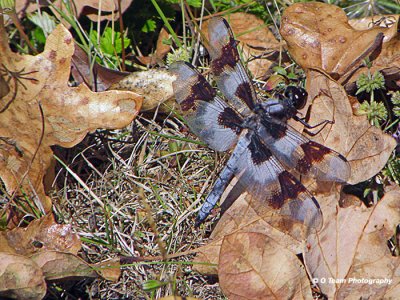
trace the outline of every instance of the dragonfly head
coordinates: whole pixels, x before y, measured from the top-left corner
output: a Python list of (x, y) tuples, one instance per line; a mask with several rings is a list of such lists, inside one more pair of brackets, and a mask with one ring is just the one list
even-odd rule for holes
[(292, 105), (298, 110), (303, 108), (305, 106), (308, 94), (304, 88), (293, 86), (288, 86), (285, 90), (284, 95), (287, 99), (291, 101)]

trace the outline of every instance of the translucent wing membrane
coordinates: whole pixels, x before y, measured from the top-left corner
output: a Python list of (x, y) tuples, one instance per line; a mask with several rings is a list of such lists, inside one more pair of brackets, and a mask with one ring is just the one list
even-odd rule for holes
[(243, 121), (240, 115), (218, 96), (205, 78), (190, 65), (186, 63), (180, 62), (172, 65), (170, 69), (177, 77), (176, 81), (173, 84), (176, 99), (192, 132), (205, 142), (211, 148), (218, 151), (225, 151), (234, 146), (242, 129), (240, 126)]
[(348, 162), (342, 155), (337, 152), (318, 143), (311, 141), (293, 128), (287, 124), (277, 119), (266, 116), (261, 121), (262, 125), (258, 129), (259, 136), (281, 163), (291, 169), (295, 169), (300, 174), (311, 177), (321, 181), (331, 181), (344, 183), (350, 178), (350, 166)]
[(236, 176), (238, 180), (236, 184), (244, 187), (247, 192), (251, 194), (253, 199), (253, 208), (260, 212), (261, 216), (263, 211), (269, 210), (299, 222), (311, 228), (319, 229), (322, 224), (322, 216), (317, 201), (297, 179), (282, 167), (282, 166), (253, 131), (241, 137), (238, 144), (228, 162), (217, 181), (215, 186), (200, 210), (196, 223), (199, 224), (205, 219), (221, 196), (227, 185), (233, 176)]
[(215, 18), (210, 21), (208, 28), (209, 38), (209, 51), (212, 59), (211, 66), (211, 70), (215, 77), (218, 87), (232, 105), (242, 114), (246, 115), (253, 109), (256, 103), (257, 99), (254, 89), (247, 73), (240, 61), (240, 58), (236, 46), (236, 42), (234, 39), (233, 34), (227, 22), (222, 18)]
[[(253, 196), (254, 202), (258, 202), (255, 207), (259, 207), (261, 212), (266, 205), (275, 210), (282, 215), (287, 216), (304, 224), (309, 227), (318, 228), (322, 225), (322, 218), (319, 206), (315, 199), (299, 181), (294, 176), (284, 169), (280, 162), (273, 156), (271, 152), (256, 133), (249, 133), (246, 138), (250, 140), (249, 145), (239, 161), (236, 172), (238, 179), (238, 184), (245, 186), (248, 192)], [(245, 163), (250, 160), (253, 163)]]
[(318, 143), (311, 141), (286, 123), (288, 119), (296, 116), (298, 107), (303, 105), (307, 95), (305, 91), (298, 95), (294, 86), (280, 99), (270, 99), (259, 103), (253, 86), (246, 71), (241, 63), (232, 32), (227, 22), (222, 18), (213, 18), (209, 24), (209, 52), (212, 60), (211, 70), (219, 88), (226, 98), (227, 102), (218, 96), (206, 79), (189, 64), (181, 62), (172, 65), (171, 70), (177, 78), (173, 85), (176, 99), (191, 130), (213, 149), (219, 151), (225, 151), (234, 147), (232, 154), (199, 212), (196, 222), (197, 225), (204, 221), (223, 193), (233, 177), (237, 177), (234, 196), (243, 191), (247, 191), (251, 196), (250, 206), (262, 217), (265, 213), (274, 217), (279, 215), (284, 220), (289, 219), (303, 224), (310, 228), (319, 229), (322, 225), (322, 215), (317, 201), (297, 179), (287, 170), (294, 170), (299, 173), (323, 181), (346, 182), (350, 176), (350, 165), (342, 155)]

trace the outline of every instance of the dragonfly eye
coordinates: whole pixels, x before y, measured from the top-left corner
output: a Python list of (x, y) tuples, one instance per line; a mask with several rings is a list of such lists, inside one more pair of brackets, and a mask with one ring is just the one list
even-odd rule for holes
[(293, 104), (293, 105), (297, 110), (301, 109), (305, 106), (308, 94), (304, 88), (293, 86), (288, 86), (285, 90), (284, 94), (286, 98), (290, 99)]

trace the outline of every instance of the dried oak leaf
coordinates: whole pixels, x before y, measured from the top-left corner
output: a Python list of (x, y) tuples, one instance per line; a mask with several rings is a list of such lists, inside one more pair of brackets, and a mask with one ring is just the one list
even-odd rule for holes
[(41, 268), (36, 263), (30, 259), (21, 255), (0, 252), (0, 298), (5, 299), (33, 299), (31, 300), (41, 299), (45, 296), (47, 287)]
[(356, 30), (349, 25), (347, 17), (343, 10), (336, 6), (323, 3), (312, 2), (310, 3), (299, 3), (292, 5), (283, 12), (280, 31), (282, 36), (287, 41), (289, 52), (294, 59), (303, 69), (312, 68), (317, 68), (322, 69), (336, 79), (341, 77), (353, 70), (361, 64), (363, 59), (380, 48), (382, 42), (383, 36), (389, 30), (385, 28), (377, 27), (362, 31)]
[(98, 275), (107, 280), (114, 281), (114, 282), (118, 281), (121, 275), (121, 271), (120, 258), (116, 257), (117, 258), (108, 259), (95, 264), (90, 264), (91, 267), (95, 270)]
[(252, 197), (244, 193), (234, 202), (232, 206), (221, 218), (211, 236), (212, 240), (208, 245), (197, 249), (198, 253), (194, 262), (206, 262), (212, 265), (194, 265), (197, 271), (208, 274), (218, 274), (220, 285), (228, 299), (286, 298), (288, 297), (312, 299), (310, 285), (307, 275), (296, 254), (301, 253), (304, 247), (305, 233), (299, 225), (296, 232), (292, 229), (291, 234), (284, 233), (281, 228), (270, 225), (271, 219), (262, 214), (250, 204)]
[(0, 252), (5, 252), (23, 255), (30, 255), (39, 251), (45, 251), (52, 250), (68, 252), (76, 255), (81, 248), (81, 242), (79, 236), (72, 232), (72, 226), (69, 224), (57, 224), (54, 220), (53, 214), (49, 214), (37, 220), (32, 221), (26, 228), (15, 228), (11, 230), (0, 232)]
[[(211, 242), (204, 246), (196, 249), (197, 253), (194, 262), (206, 262), (211, 265), (198, 264), (193, 267), (201, 273), (208, 274), (218, 274), (220, 269), (220, 261), (222, 250), (221, 248), (224, 238), (229, 235), (239, 233), (244, 234), (265, 236), (276, 241), (275, 247), (286, 251), (290, 251), (294, 256), (303, 251), (304, 243), (307, 233), (304, 228), (295, 222), (291, 223), (287, 220), (286, 225), (291, 225), (283, 228), (282, 224), (276, 223), (277, 220), (282, 220), (282, 216), (271, 214), (252, 205), (252, 196), (245, 193), (235, 200), (231, 207), (224, 213), (211, 234)], [(231, 183), (222, 197), (221, 201), (225, 201), (235, 183)], [(246, 250), (251, 254), (252, 247)]]
[[(33, 260), (29, 256), (36, 253), (46, 253), (50, 250), (58, 250), (67, 252), (71, 255), (76, 255), (81, 248), (81, 243), (78, 235), (72, 232), (71, 225), (60, 225), (55, 223), (53, 216), (49, 214), (38, 220), (33, 221), (25, 228), (18, 228), (0, 233), (0, 295), (11, 295), (16, 298), (21, 299), (42, 299), (46, 291), (45, 275), (41, 267)], [(55, 265), (53, 271), (60, 270), (60, 266)]]
[(371, 26), (371, 24), (377, 27), (381, 27), (386, 28), (385, 37), (383, 41), (382, 48), (377, 57), (373, 60), (370, 68), (364, 67), (359, 68), (346, 82), (346, 91), (354, 93), (357, 90), (356, 81), (361, 74), (374, 73), (379, 70), (384, 75), (386, 83), (386, 87), (390, 89), (398, 89), (400, 86), (400, 35), (398, 31), (400, 15), (389, 15), (385, 16), (376, 16), (359, 20), (355, 20), (349, 24), (356, 27), (358, 30), (362, 30)]
[(71, 253), (52, 251), (44, 251), (33, 254), (31, 258), (42, 270), (46, 280), (58, 280), (72, 278), (82, 278), (91, 277), (95, 278), (99, 276), (112, 281), (117, 281), (120, 276), (120, 268), (119, 259), (108, 260), (94, 265), (89, 264), (77, 256)]
[[(318, 71), (309, 70), (307, 73), (307, 89), (309, 96), (309, 100), (305, 108), (300, 112), (309, 117), (308, 122), (312, 125), (328, 120), (334, 121), (334, 124), (328, 124), (321, 130), (319, 134), (311, 138), (315, 141), (335, 150), (345, 156), (350, 163), (351, 167), (351, 176), (348, 182), (354, 184), (367, 180), (376, 174), (383, 168), (396, 145), (396, 141), (391, 137), (369, 123), (366, 116), (357, 116), (353, 114), (351, 102), (343, 87), (335, 81)], [(291, 122), (292, 125), (298, 128), (299, 122)]]
[(388, 29), (385, 33), (384, 39), (383, 41), (384, 43), (390, 40), (394, 37), (398, 35), (397, 29), (398, 27), (399, 15), (375, 15), (373, 16), (365, 17), (356, 19), (352, 19), (348, 20), (349, 23), (354, 29), (362, 31), (363, 30), (367, 30), (376, 27), (386, 28)]
[(400, 220), (400, 189), (397, 187), (385, 195), (375, 206), (367, 208), (363, 205), (356, 206), (352, 205), (345, 208), (339, 207), (331, 198), (337, 195), (318, 196), (324, 213), (325, 224), (322, 230), (309, 236), (307, 241), (308, 249), (304, 254), (305, 263), (311, 276), (318, 284), (322, 292), (330, 299), (393, 299), (397, 298), (400, 292), (400, 259), (392, 255), (387, 245), (387, 241), (393, 236), (396, 227)]
[[(262, 77), (278, 58), (280, 53), (286, 46), (284, 41), (281, 42), (277, 40), (273, 34), (268, 28), (264, 21), (258, 18), (254, 15), (240, 12), (229, 15), (225, 17), (229, 23), (235, 35), (235, 37), (239, 42), (238, 46), (243, 55), (244, 60), (248, 62), (247, 66), (254, 78), (258, 78)], [(208, 22), (205, 22), (202, 30), (205, 36), (208, 37)]]
[(259, 233), (252, 233), (239, 231), (231, 234), (224, 237), (221, 247), (218, 277), (219, 275), (220, 285), (226, 296), (230, 299), (267, 299), (271, 298), (278, 299), (312, 299), (310, 283), (305, 270), (300, 261), (292, 252), (280, 246), (280, 244), (272, 238), (267, 235)]
[(82, 140), (88, 132), (97, 128), (121, 128), (129, 124), (138, 112), (142, 99), (137, 95), (131, 92), (119, 91), (111, 91), (99, 93), (91, 92), (87, 86), (83, 84), (77, 87), (69, 87), (68, 82), (70, 70), (71, 57), (74, 51), (74, 43), (71, 35), (61, 24), (54, 30), (47, 40), (44, 52), (35, 56), (17, 54), (12, 52), (8, 46), (6, 33), (4, 28), (0, 23), (0, 61), (2, 76), (10, 80), (9, 84), (10, 92), (0, 100), (0, 175), (9, 193), (18, 192), (22, 189), (27, 194), (34, 189), (39, 206), (45, 212), (49, 212), (51, 208), (51, 201), (45, 194), (43, 184), (43, 177), (51, 162), (52, 154), (50, 146), (55, 145), (66, 147), (72, 147)]

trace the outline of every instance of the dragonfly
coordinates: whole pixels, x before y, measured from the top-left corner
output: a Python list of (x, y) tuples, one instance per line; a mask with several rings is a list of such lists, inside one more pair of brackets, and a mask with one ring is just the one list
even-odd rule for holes
[(287, 122), (291, 117), (310, 128), (314, 128), (298, 116), (298, 110), (305, 106), (307, 99), (307, 93), (302, 87), (288, 86), (283, 95), (275, 98), (268, 98), (259, 96), (241, 60), (233, 33), (227, 21), (221, 17), (210, 19), (208, 29), (208, 50), (211, 60), (210, 69), (218, 89), (214, 89), (202, 74), (190, 63), (176, 62), (170, 66), (170, 70), (176, 77), (173, 87), (176, 100), (191, 131), (212, 149), (223, 152), (232, 150), (231, 155), (198, 213), (195, 224), (199, 226), (205, 220), (217, 203), (233, 178), (237, 179), (234, 186), (240, 191), (246, 191), (261, 204), (281, 216), (301, 223), (308, 227), (319, 229), (322, 225), (322, 214), (318, 202), (298, 178), (298, 174), (320, 181), (346, 183), (350, 176), (350, 165), (343, 155), (310, 139), (290, 126)]

